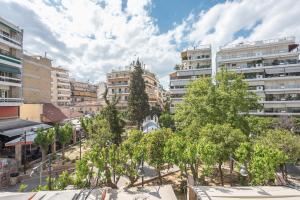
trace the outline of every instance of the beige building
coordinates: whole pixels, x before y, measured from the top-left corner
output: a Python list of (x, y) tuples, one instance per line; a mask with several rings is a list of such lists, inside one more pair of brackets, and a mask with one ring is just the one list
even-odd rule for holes
[(70, 84), (69, 71), (60, 67), (52, 67), (51, 70), (51, 99), (52, 103), (58, 106), (69, 106), (71, 103), (71, 88)]
[[(111, 100), (116, 94), (120, 98), (119, 102), (117, 106), (121, 109), (126, 109), (128, 105), (129, 88), (131, 76), (131, 74), (133, 70), (134, 63), (128, 67), (127, 66), (125, 70), (114, 70), (111, 72), (107, 74), (107, 80), (108, 96)], [(146, 92), (148, 95), (149, 103), (151, 107), (158, 106), (162, 106), (160, 97), (159, 92), (159, 81), (154, 73), (153, 73), (148, 70), (144, 70), (144, 72), (143, 77), (145, 82), (146, 88)]]
[(51, 60), (45, 57), (24, 55), (23, 58), (23, 96), (24, 102), (25, 104), (36, 103), (50, 103), (51, 101)]
[(274, 116), (287, 115), (300, 115), (300, 66), (299, 57), (300, 53), (294, 37), (287, 37), (278, 39), (249, 42), (243, 42), (236, 44), (221, 47), (217, 55), (217, 62), (218, 70), (224, 68), (244, 74), (246, 80), (249, 84), (249, 90), (253, 91), (260, 97), (260, 101), (263, 105), (264, 109), (260, 111), (252, 111), (253, 114), (260, 115), (270, 115)]
[(196, 48), (191, 49), (181, 52), (181, 64), (175, 66), (175, 72), (170, 74), (170, 110), (173, 114), (176, 104), (182, 101), (183, 97), (186, 93), (186, 88), (192, 81), (197, 79), (201, 77), (210, 77), (212, 73), (211, 60), (212, 62), (211, 55), (211, 45), (204, 45)]
[(71, 100), (72, 104), (75, 104), (81, 102), (87, 102), (96, 101), (97, 99), (97, 86), (93, 84), (85, 82), (75, 81), (76, 80), (71, 80), (70, 85), (71, 83)]

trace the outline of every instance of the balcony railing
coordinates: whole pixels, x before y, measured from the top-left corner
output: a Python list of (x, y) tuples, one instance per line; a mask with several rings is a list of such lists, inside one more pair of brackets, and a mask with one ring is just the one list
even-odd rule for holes
[(5, 35), (0, 31), (0, 39), (6, 40), (7, 41), (16, 45), (21, 46), (22, 44), (19, 38)]
[(22, 99), (20, 98), (0, 98), (0, 103), (22, 103)]
[(0, 81), (6, 82), (15, 83), (21, 84), (21, 79), (19, 78), (15, 78), (4, 76), (0, 76)]

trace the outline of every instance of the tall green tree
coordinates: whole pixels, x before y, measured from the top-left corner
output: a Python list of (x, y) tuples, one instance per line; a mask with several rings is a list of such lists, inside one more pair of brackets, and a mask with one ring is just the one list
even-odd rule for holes
[(175, 123), (172, 115), (166, 112), (163, 112), (159, 117), (159, 123), (160, 127), (167, 128), (171, 128), (173, 131), (175, 128)]
[(35, 139), (34, 138), (34, 143), (40, 146), (40, 147), (42, 154), (42, 161), (45, 161), (47, 152), (49, 148), (49, 144), (50, 145), (54, 142), (55, 136), (55, 130), (52, 128), (46, 130), (42, 129), (38, 129), (36, 133), (37, 133), (37, 135)]
[(191, 83), (188, 88), (187, 92), (182, 103), (178, 105), (175, 115), (176, 126), (192, 134), (196, 134), (203, 127), (208, 124), (222, 124), (229, 123), (232, 127), (241, 129), (245, 133), (249, 134), (249, 126), (246, 117), (249, 111), (261, 108), (261, 106), (258, 102), (258, 97), (253, 93), (248, 90), (248, 84), (243, 80), (243, 76), (235, 73), (230, 73), (223, 70), (217, 73), (215, 80), (208, 78), (202, 78)]
[(137, 125), (138, 129), (140, 129), (142, 125), (142, 123), (145, 118), (149, 113), (149, 109), (150, 109), (148, 101), (148, 96), (146, 92), (146, 88), (143, 76), (144, 71), (143, 70), (141, 64), (139, 60), (137, 60), (135, 64), (134, 69), (131, 75), (130, 86), (130, 93), (128, 99), (128, 111), (129, 119), (134, 123)]
[(59, 127), (56, 133), (56, 137), (59, 143), (60, 142), (62, 145), (62, 159), (64, 159), (65, 155), (65, 145), (71, 141), (73, 134), (73, 128), (71, 124), (68, 123), (63, 126)]
[(125, 124), (123, 120), (121, 119), (121, 115), (118, 111), (116, 106), (120, 98), (115, 95), (112, 99), (111, 101), (107, 98), (107, 94), (108, 90), (106, 89), (103, 95), (104, 99), (106, 103), (106, 107), (102, 110), (102, 114), (107, 121), (109, 125), (112, 135), (112, 142), (118, 146), (120, 145), (122, 141), (122, 137), (123, 129)]

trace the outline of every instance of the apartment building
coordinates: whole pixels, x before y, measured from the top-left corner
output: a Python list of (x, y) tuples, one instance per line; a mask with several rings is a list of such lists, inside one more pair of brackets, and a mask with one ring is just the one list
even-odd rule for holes
[(175, 71), (169, 75), (170, 77), (170, 112), (173, 113), (175, 108), (176, 104), (182, 101), (183, 97), (186, 93), (186, 88), (192, 81), (202, 77), (210, 77), (212, 73), (211, 60), (212, 62), (211, 55), (211, 45), (204, 45), (196, 48), (191, 49), (187, 49), (186, 51), (181, 52), (181, 64), (175, 66)]
[(294, 37), (287, 37), (278, 39), (249, 42), (242, 42), (237, 44), (229, 45), (221, 47), (217, 54), (217, 61), (218, 71), (222, 68), (244, 74), (246, 80), (249, 84), (249, 89), (255, 92), (260, 98), (263, 105), (263, 110), (259, 111), (254, 111), (251, 113), (258, 115), (268, 115), (272, 116), (289, 115), (300, 115), (300, 68), (299, 57), (300, 53), (296, 42)]
[(23, 93), (24, 103), (26, 104), (49, 103), (51, 102), (51, 68), (52, 66), (51, 61), (49, 58), (40, 56), (34, 56), (24, 55), (23, 58)]
[(69, 71), (60, 67), (52, 67), (51, 70), (51, 99), (52, 103), (58, 106), (69, 106), (71, 103), (71, 88), (70, 84)]
[[(130, 92), (129, 89), (131, 74), (134, 68), (134, 63), (131, 64), (131, 65), (125, 68), (125, 70), (114, 70), (111, 72), (107, 74), (107, 82), (108, 96), (111, 100), (115, 95), (118, 95), (120, 99), (118, 104), (117, 106), (121, 109), (126, 109), (128, 105), (128, 97)], [(146, 87), (146, 93), (148, 94), (148, 98), (150, 107), (158, 106), (162, 106), (161, 103), (158, 87), (159, 87), (159, 81), (154, 73), (153, 73), (148, 70), (144, 69), (144, 73), (143, 76)]]
[(73, 80), (72, 79), (70, 83), (71, 85), (71, 100), (72, 104), (75, 104), (79, 102), (96, 101), (97, 99), (97, 86), (90, 83), (85, 82), (81, 82)]
[(19, 115), (19, 107), (22, 102), (22, 64), (23, 42), (23, 31), (17, 26), (11, 23), (0, 17), (0, 119), (18, 117)]

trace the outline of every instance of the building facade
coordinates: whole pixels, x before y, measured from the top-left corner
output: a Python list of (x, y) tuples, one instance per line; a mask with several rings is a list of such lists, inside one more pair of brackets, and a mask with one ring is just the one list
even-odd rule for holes
[(263, 106), (263, 110), (259, 111), (254, 111), (251, 113), (258, 115), (269, 115), (273, 116), (288, 115), (300, 115), (300, 66), (299, 57), (300, 53), (294, 37), (288, 37), (279, 39), (249, 42), (244, 42), (237, 44), (220, 47), (220, 49), (217, 54), (217, 61), (218, 71), (222, 68), (244, 74), (245, 79), (249, 84), (249, 90), (253, 91), (258, 95)]
[(89, 102), (98, 100), (97, 99), (97, 86), (86, 82), (81, 82), (73, 80), (72, 79), (70, 83), (71, 85), (71, 100), (72, 104), (75, 104), (81, 102), (85, 102), (89, 101)]
[(211, 60), (212, 62), (211, 55), (211, 47), (208, 45), (204, 45), (193, 49), (189, 49), (185, 51), (181, 52), (181, 64), (175, 66), (175, 72), (170, 74), (170, 110), (173, 114), (176, 104), (182, 101), (183, 97), (186, 93), (186, 88), (192, 81), (202, 77), (210, 77), (212, 73)]
[(69, 106), (71, 103), (71, 87), (70, 82), (69, 71), (60, 67), (52, 67), (51, 70), (51, 99), (52, 103), (58, 106)]
[(22, 102), (22, 64), (23, 42), (23, 30), (0, 17), (0, 119), (18, 117), (19, 115), (19, 107)]
[[(128, 97), (130, 92), (129, 89), (130, 84), (131, 74), (134, 68), (134, 63), (128, 67), (127, 66), (125, 70), (114, 70), (111, 72), (107, 74), (107, 80), (108, 98), (112, 99), (115, 95), (119, 96), (120, 99), (118, 105), (117, 103), (118, 108), (123, 109), (123, 110), (127, 109), (128, 103)], [(144, 69), (144, 72), (143, 76), (146, 88), (146, 93), (148, 94), (148, 98), (150, 107), (159, 106), (161, 106), (161, 102), (158, 89), (159, 85), (159, 81), (154, 73)]]
[(34, 56), (24, 55), (23, 58), (23, 94), (24, 102), (25, 104), (29, 104), (34, 103), (32, 104), (41, 103), (50, 103), (51, 101), (51, 66), (52, 68), (51, 60), (45, 57), (39, 56)]

